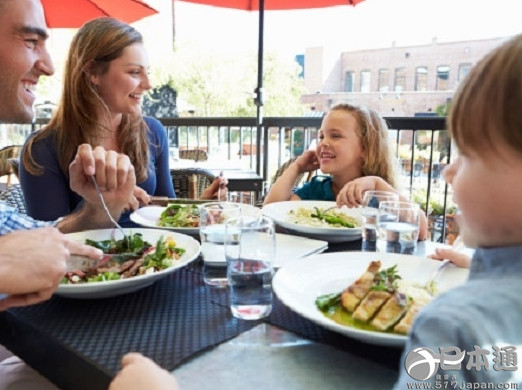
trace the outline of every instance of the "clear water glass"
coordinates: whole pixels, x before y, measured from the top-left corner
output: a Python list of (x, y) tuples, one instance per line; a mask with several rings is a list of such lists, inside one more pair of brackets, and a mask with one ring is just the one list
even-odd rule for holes
[(213, 202), (200, 205), (200, 230), (201, 252), (203, 260), (204, 280), (205, 284), (214, 287), (227, 287), (226, 262), (224, 241), (225, 233), (225, 224), (229, 219), (238, 218), (241, 214), (241, 209), (239, 204), (227, 202)]
[(256, 320), (268, 316), (271, 312), (273, 295), (272, 291), (273, 263), (275, 256), (275, 230), (273, 221), (266, 217), (258, 217), (245, 216), (230, 220), (226, 223), (225, 250), (227, 261), (227, 274), (230, 296), (230, 306), (233, 316), (245, 320)]
[(371, 190), (365, 192), (363, 197), (362, 206), (362, 251), (370, 251), (375, 252), (377, 249), (377, 219), (379, 212), (379, 203), (385, 201), (399, 201), (399, 196), (395, 192)]
[(411, 202), (389, 201), (384, 201), (379, 204), (379, 211), (377, 227), (378, 231), (377, 250), (381, 252), (408, 254), (413, 255), (416, 250), (419, 232), (420, 216), (421, 210), (419, 205)]

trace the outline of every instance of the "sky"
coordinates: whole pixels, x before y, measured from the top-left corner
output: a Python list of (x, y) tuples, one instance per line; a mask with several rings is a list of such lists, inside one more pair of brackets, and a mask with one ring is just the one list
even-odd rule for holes
[[(390, 47), (393, 41), (398, 46), (421, 45), (430, 43), (435, 36), (439, 42), (482, 39), (508, 36), (522, 32), (517, 0), (366, 0), (354, 7), (343, 6), (306, 10), (265, 11), (265, 51), (276, 51), (293, 55), (303, 53), (306, 47), (321, 46), (350, 50)], [(178, 0), (175, 4), (177, 43), (194, 42), (210, 50), (257, 50), (258, 22), (258, 12), (228, 9), (196, 4)], [(149, 0), (149, 4), (164, 7), (165, 0)]]
[[(430, 43), (435, 36), (439, 42), (483, 39), (509, 36), (522, 32), (517, 0), (366, 0), (356, 6), (341, 6), (304, 10), (265, 11), (264, 51), (281, 53), (292, 59), (298, 54), (304, 54), (306, 48), (320, 46), (339, 51), (359, 50), (390, 47), (394, 41), (396, 46), (425, 45)], [(206, 52), (235, 53), (257, 53), (258, 41), (258, 13), (196, 4), (180, 0), (175, 0), (176, 45), (193, 45)], [(146, 45), (153, 61), (163, 57), (171, 47), (172, 14), (171, 0), (144, 0), (161, 13), (154, 15), (132, 24), (144, 35)], [(67, 50), (69, 41), (58, 31), (51, 34), (53, 50), (61, 57)]]

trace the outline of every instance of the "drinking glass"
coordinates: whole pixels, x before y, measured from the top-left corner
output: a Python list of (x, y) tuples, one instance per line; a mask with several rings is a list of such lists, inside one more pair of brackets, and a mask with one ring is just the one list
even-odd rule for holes
[(364, 193), (362, 204), (362, 251), (377, 251), (377, 219), (379, 212), (379, 203), (385, 201), (399, 201), (399, 196), (395, 192), (389, 191), (383, 191), (371, 190)]
[(420, 216), (421, 210), (419, 205), (411, 202), (389, 201), (384, 201), (379, 204), (378, 227), (378, 236), (377, 245), (378, 251), (383, 252), (407, 254), (413, 255), (416, 249), (419, 232)]
[(273, 221), (266, 217), (244, 216), (230, 220), (226, 223), (225, 250), (227, 261), (227, 276), (230, 294), (230, 305), (233, 316), (244, 320), (256, 320), (268, 316), (272, 309), (272, 287), (273, 265), (275, 254), (275, 230)]
[(200, 205), (200, 231), (201, 249), (204, 265), (204, 280), (205, 284), (215, 287), (227, 287), (225, 247), (224, 249), (225, 223), (230, 219), (239, 217), (241, 214), (241, 209), (239, 204), (227, 202), (213, 202)]

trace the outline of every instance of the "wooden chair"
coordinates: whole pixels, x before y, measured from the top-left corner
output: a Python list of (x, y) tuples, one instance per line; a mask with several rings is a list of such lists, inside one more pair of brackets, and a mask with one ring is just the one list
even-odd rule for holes
[(6, 187), (9, 187), (11, 184), (11, 175), (14, 174), (18, 175), (18, 172), (14, 170), (10, 162), (10, 159), (17, 158), (19, 157), (22, 147), (22, 145), (11, 145), (0, 149), (0, 177), (7, 175), (7, 180)]
[(204, 150), (196, 149), (189, 149), (187, 150), (180, 150), (179, 153), (179, 158), (184, 159), (194, 160), (195, 162), (202, 161), (207, 161), (208, 157), (208, 153)]
[(13, 184), (1, 192), (0, 193), (0, 201), (2, 201), (8, 205), (14, 208), (19, 212), (26, 215), (26, 206), (22, 190), (20, 184)]
[(206, 169), (198, 168), (181, 168), (179, 169), (171, 169), (170, 171), (176, 195), (179, 198), (197, 199), (208, 186), (212, 183), (216, 176)]

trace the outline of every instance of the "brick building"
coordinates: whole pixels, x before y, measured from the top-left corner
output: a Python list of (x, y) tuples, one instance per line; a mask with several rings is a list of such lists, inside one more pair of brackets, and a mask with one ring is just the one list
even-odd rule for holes
[(315, 111), (326, 111), (333, 105), (343, 102), (369, 106), (377, 110), (384, 116), (412, 116), (418, 113), (435, 113), (438, 107), (444, 107), (450, 100), (458, 84), (469, 71), (471, 67), (487, 53), (508, 38), (495, 38), (485, 40), (439, 43), (434, 38), (431, 45), (402, 47), (393, 46), (388, 48), (337, 53), (333, 53), (322, 47), (307, 48), (305, 54), (304, 77), (305, 85), (309, 93), (302, 96), (302, 102)]

